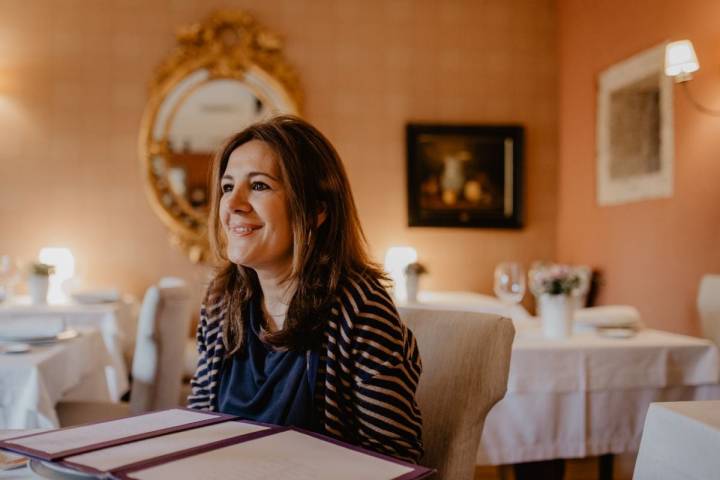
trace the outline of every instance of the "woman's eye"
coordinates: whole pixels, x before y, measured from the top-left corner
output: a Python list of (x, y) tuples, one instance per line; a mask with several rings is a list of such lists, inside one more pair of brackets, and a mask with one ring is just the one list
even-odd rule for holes
[(270, 188), (266, 183), (257, 181), (256, 182), (252, 182), (251, 187), (252, 190), (256, 191), (260, 191), (265, 190)]
[(232, 191), (233, 187), (233, 185), (231, 184), (224, 184), (220, 186), (223, 193), (227, 193)]

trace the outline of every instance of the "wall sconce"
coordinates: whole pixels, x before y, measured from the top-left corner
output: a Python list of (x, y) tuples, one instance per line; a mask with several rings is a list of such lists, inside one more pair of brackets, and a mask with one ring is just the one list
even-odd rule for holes
[(665, 49), (665, 74), (681, 85), (686, 97), (695, 108), (704, 113), (716, 116), (720, 116), (720, 110), (716, 110), (708, 108), (700, 104), (692, 95), (688, 87), (687, 82), (692, 79), (692, 74), (700, 69), (699, 64), (691, 40), (681, 40), (668, 43)]

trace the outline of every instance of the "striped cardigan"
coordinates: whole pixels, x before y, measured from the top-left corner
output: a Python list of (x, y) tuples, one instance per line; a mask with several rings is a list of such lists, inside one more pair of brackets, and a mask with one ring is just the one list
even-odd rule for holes
[[(422, 457), (422, 420), (415, 398), (415, 394), (422, 368), (420, 356), (413, 334), (401, 321), (391, 299), (385, 289), (375, 280), (354, 275), (346, 281), (336, 297), (325, 330), (318, 370), (315, 399), (325, 434), (350, 443), (399, 458), (416, 462)], [(197, 335), (199, 358), (198, 368), (191, 382), (192, 392), (188, 398), (188, 407), (196, 409), (216, 411), (220, 371), (225, 353), (222, 338), (222, 325), (225, 320), (226, 308), (222, 302), (202, 306)]]

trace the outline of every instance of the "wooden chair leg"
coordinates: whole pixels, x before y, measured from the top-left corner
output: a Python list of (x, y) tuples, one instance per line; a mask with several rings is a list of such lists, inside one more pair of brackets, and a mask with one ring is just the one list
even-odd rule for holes
[(598, 460), (598, 476), (599, 480), (613, 480), (613, 468), (614, 454), (606, 454), (600, 456)]
[(499, 480), (515, 480), (512, 465), (498, 465), (497, 470)]
[(516, 480), (529, 480), (533, 479), (556, 480), (563, 480), (565, 475), (565, 459), (555, 459), (552, 460), (514, 464), (514, 471)]

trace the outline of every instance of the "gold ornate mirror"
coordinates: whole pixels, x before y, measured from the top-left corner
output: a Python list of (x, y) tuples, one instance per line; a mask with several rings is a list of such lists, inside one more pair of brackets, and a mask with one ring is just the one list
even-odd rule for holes
[(150, 97), (143, 116), (139, 139), (140, 155), (147, 193), (156, 213), (170, 230), (171, 242), (185, 251), (194, 263), (208, 259), (207, 221), (209, 193), (208, 180), (212, 155), (229, 136), (255, 121), (281, 113), (299, 114), (301, 99), (298, 77), (283, 57), (281, 38), (259, 25), (246, 11), (222, 11), (211, 15), (205, 22), (182, 28), (177, 35), (178, 45), (169, 57), (158, 67), (150, 84)]

